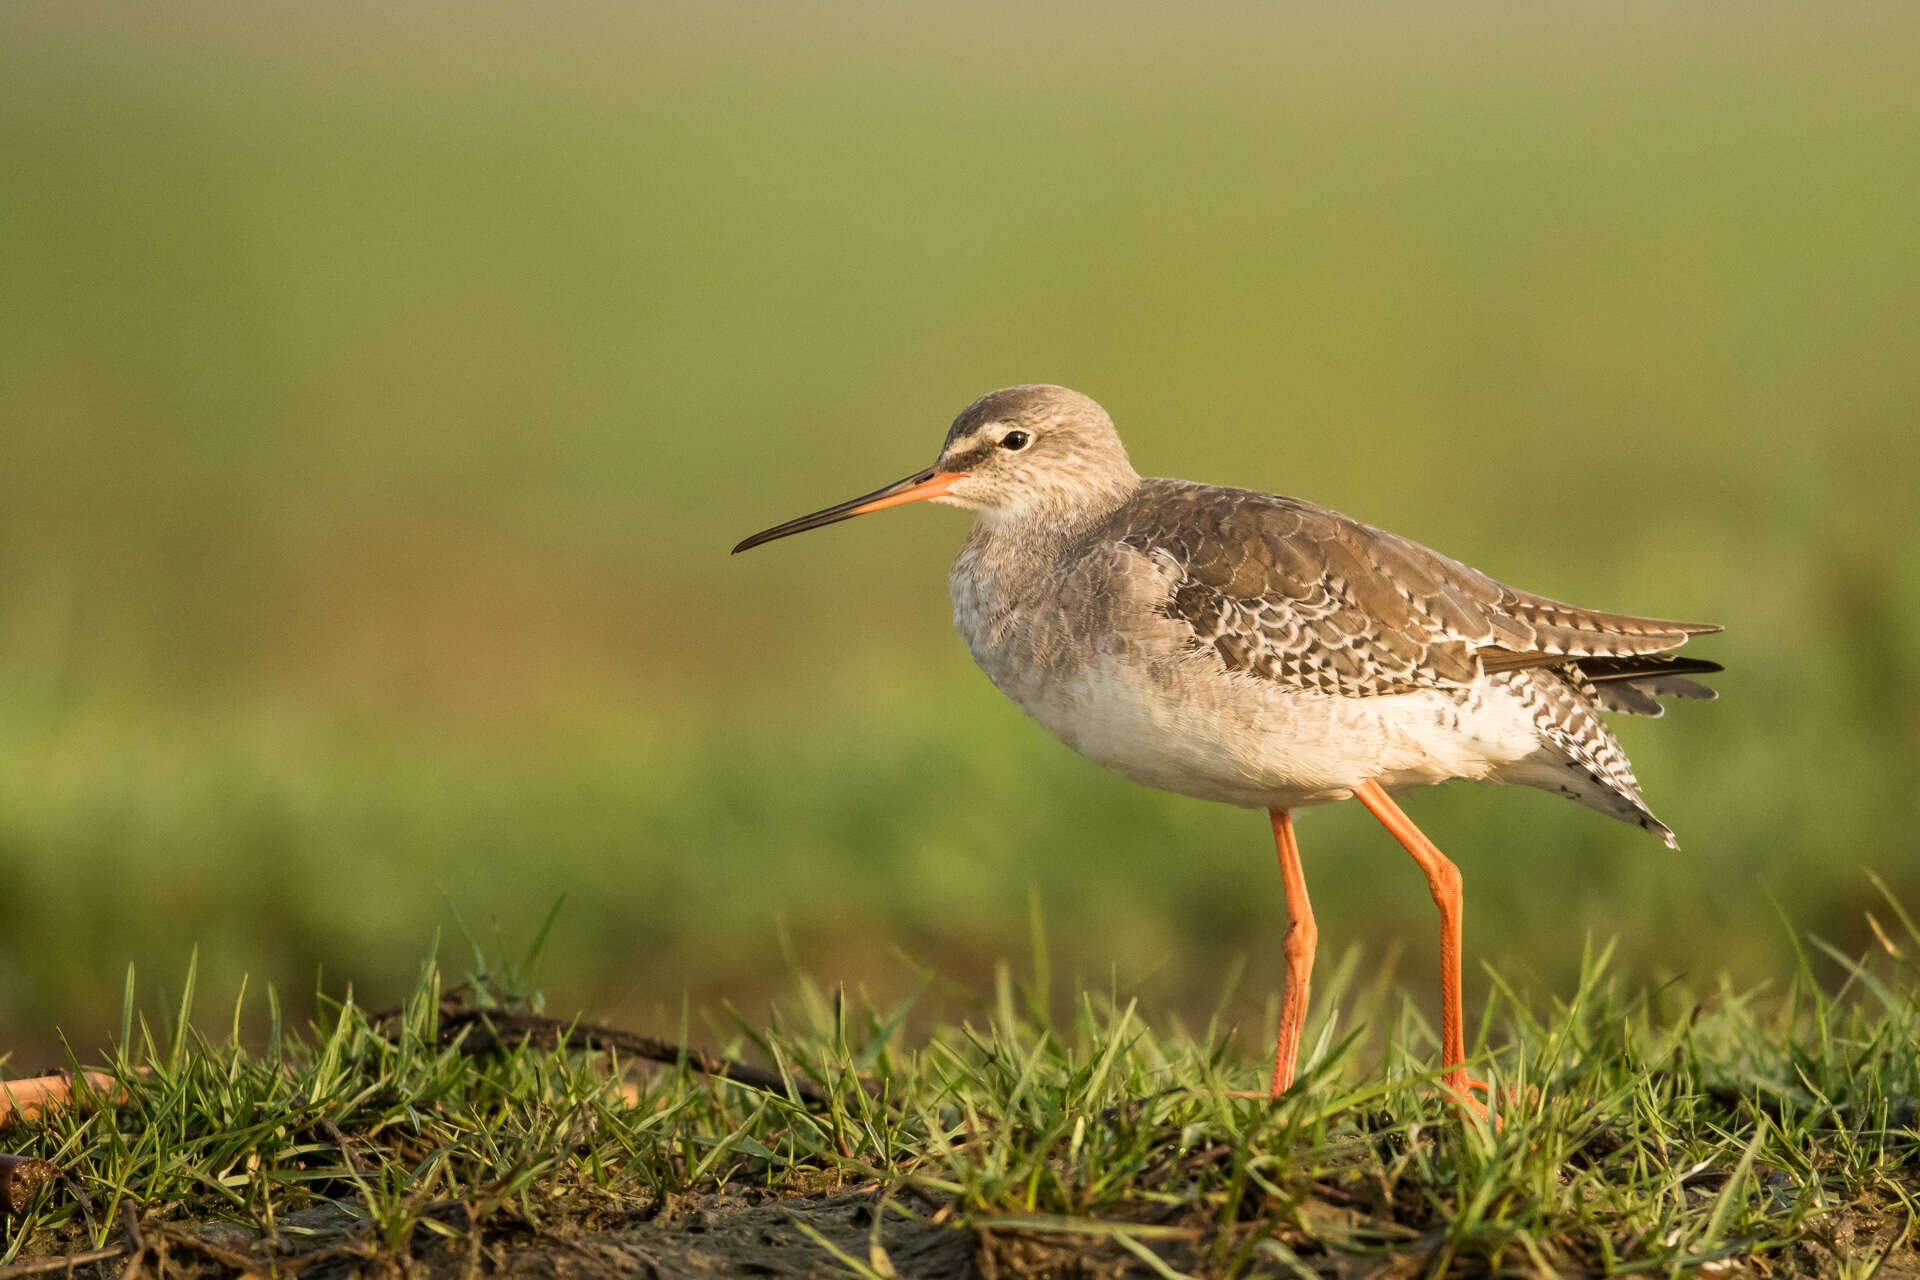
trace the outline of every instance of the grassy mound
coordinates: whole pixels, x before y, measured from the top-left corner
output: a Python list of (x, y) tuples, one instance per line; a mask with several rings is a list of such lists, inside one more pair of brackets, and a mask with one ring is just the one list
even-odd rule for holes
[(1262, 1084), (1265, 1042), (1227, 1027), (1153, 1026), (1122, 994), (1079, 992), (1069, 1016), (1055, 1016), (1037, 984), (1004, 979), (974, 1020), (914, 1033), (911, 1001), (884, 1010), (807, 985), (764, 1027), (737, 1023), (718, 1056), (609, 1030), (539, 1018), (484, 979), (448, 989), (430, 963), (405, 1006), (378, 1014), (336, 999), (319, 1025), (285, 1028), (271, 994), (265, 1040), (244, 1044), (242, 1009), (220, 1040), (193, 1028), (191, 975), (177, 1015), (155, 1028), (129, 1006), (122, 1043), (96, 1087), (113, 1105), (73, 1103), (0, 1129), (0, 1147), (60, 1166), (9, 1218), (1, 1277), (73, 1254), (108, 1272), (333, 1274), (341, 1271), (683, 1273), (1296, 1275), (1547, 1273), (1675, 1273), (1691, 1269), (1855, 1276), (1914, 1267), (1910, 1214), (1920, 1195), (1920, 993), (1912, 928), (1827, 996), (1803, 972), (1785, 992), (1620, 992), (1596, 955), (1570, 997), (1540, 1012), (1495, 982), (1473, 1065), (1495, 1083), (1497, 1127), (1466, 1117), (1436, 1086), (1429, 1027), (1350, 959), (1323, 981), (1305, 1078), (1277, 1104), (1233, 1096)]

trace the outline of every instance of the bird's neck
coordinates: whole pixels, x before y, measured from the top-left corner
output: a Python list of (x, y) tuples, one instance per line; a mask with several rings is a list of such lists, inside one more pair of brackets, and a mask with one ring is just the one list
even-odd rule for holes
[(1123, 476), (1103, 477), (1098, 484), (1078, 484), (1070, 494), (1055, 498), (1045, 494), (1017, 508), (976, 510), (971, 538), (976, 541), (1016, 543), (1042, 553), (1079, 540), (1127, 503), (1141, 485), (1141, 478), (1130, 472)]

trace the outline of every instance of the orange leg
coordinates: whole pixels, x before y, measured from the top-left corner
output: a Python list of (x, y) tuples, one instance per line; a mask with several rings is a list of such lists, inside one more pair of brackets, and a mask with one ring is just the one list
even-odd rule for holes
[(1429, 840), (1374, 781), (1368, 780), (1355, 787), (1355, 795), (1419, 863), (1441, 916), (1442, 1021), (1442, 1053), (1445, 1084), (1484, 1116), (1485, 1110), (1468, 1091), (1488, 1088), (1483, 1082), (1469, 1078), (1464, 1067), (1465, 1052), (1462, 1011), (1461, 949), (1463, 896), (1461, 875), (1457, 867)]
[(1317, 929), (1311, 908), (1289, 810), (1272, 808), (1270, 815), (1283, 879), (1289, 924), (1282, 948), (1287, 965), (1270, 1097), (1277, 1098), (1292, 1084), (1317, 940)]

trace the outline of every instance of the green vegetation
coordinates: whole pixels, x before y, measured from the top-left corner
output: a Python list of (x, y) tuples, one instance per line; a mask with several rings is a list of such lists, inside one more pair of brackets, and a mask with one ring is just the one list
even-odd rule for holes
[[(557, 18), (535, 7), (281, 12), (217, 1), (166, 18), (31, 4), (0, 13), (0, 1043), (11, 1074), (111, 1040), (124, 965), (171, 974), (200, 946), (204, 1009), (233, 1000), (244, 973), (292, 994), (350, 979), (374, 1004), (401, 998), (426, 940), (453, 920), (519, 937), (564, 896), (546, 973), (564, 1006), (657, 1032), (691, 999), (760, 1013), (798, 967), (896, 999), (909, 988), (896, 949), (969, 990), (1020, 945), (1030, 894), (1045, 906), (1062, 975), (1201, 1019), (1230, 966), (1247, 966), (1230, 1015), (1250, 1024), (1278, 981), (1281, 897), (1262, 820), (1132, 788), (1051, 744), (978, 679), (948, 630), (943, 570), (961, 529), (953, 512), (900, 511), (728, 561), (739, 535), (921, 466), (951, 413), (987, 387), (1041, 377), (1080, 386), (1113, 407), (1141, 468), (1302, 493), (1404, 531), (1510, 580), (1587, 603), (1722, 621), (1723, 700), (1624, 728), (1654, 808), (1680, 832), (1684, 856), (1550, 796), (1456, 789), (1406, 800), (1468, 877), (1468, 950), (1537, 998), (1574, 989), (1581, 938), (1618, 936), (1623, 979), (1773, 985), (1792, 962), (1772, 910), (1859, 953), (1875, 872), (1920, 901), (1911, 764), (1918, 757), (1920, 329), (1920, 25), (1900, 6), (1760, 6), (1742, 19), (1601, 8), (1501, 17), (1088, 8), (896, 16), (855, 3), (741, 10), (655, 2)], [(1326, 952), (1389, 957), (1417, 996), (1433, 987), (1431, 909), (1415, 871), (1363, 814), (1321, 810), (1300, 824)]]
[(519, 974), (443, 990), (431, 964), (403, 1006), (383, 1015), (331, 1000), (305, 1034), (283, 1025), (276, 1002), (265, 1043), (244, 1048), (238, 1007), (222, 1039), (191, 1031), (192, 975), (177, 1017), (157, 1028), (131, 1018), (112, 1069), (126, 1098), (116, 1109), (70, 1110), (2, 1131), (7, 1148), (64, 1166), (9, 1226), (0, 1263), (93, 1248), (138, 1248), (159, 1274), (193, 1266), (309, 1273), (317, 1263), (416, 1274), (628, 1274), (649, 1264), (662, 1273), (922, 1275), (1085, 1275), (1326, 1276), (1393, 1275), (1738, 1273), (1838, 1277), (1910, 1274), (1919, 1204), (1920, 935), (1898, 910), (1899, 930), (1830, 997), (1804, 968), (1782, 993), (1664, 988), (1628, 996), (1594, 954), (1566, 998), (1539, 1009), (1497, 983), (1473, 1058), (1501, 1101), (1497, 1129), (1464, 1117), (1433, 1083), (1431, 1028), (1351, 960), (1324, 980), (1305, 1079), (1277, 1104), (1231, 1096), (1264, 1082), (1263, 1042), (1216, 1019), (1200, 1031), (1161, 1022), (1118, 993), (1082, 994), (1056, 1019), (1044, 971), (1021, 987), (1005, 974), (977, 1019), (920, 1037), (906, 1031), (908, 1003), (889, 1008), (803, 983), (772, 1024), (691, 1032), (792, 1074), (756, 1087), (573, 1048), (479, 1047)]
[[(6, 1127), (0, 1145), (68, 1170), (3, 1229), (1, 1262), (118, 1243), (129, 1204), (151, 1266), (335, 1265), (625, 1251), (776, 1248), (855, 1272), (1040, 1271), (1110, 1263), (1163, 1274), (1665, 1273), (1725, 1262), (1836, 1277), (1913, 1274), (1920, 940), (1885, 903), (1920, 901), (1920, 666), (1920, 432), (1920, 21), (1899, 5), (1514, 12), (944, 7), (634, 5), (290, 10), (217, 1), (159, 14), (17, 4), (0, 19), (0, 1076), (110, 1059), (124, 1103)], [(1110, 405), (1142, 469), (1300, 493), (1396, 528), (1516, 583), (1592, 605), (1720, 621), (1721, 701), (1622, 726), (1653, 806), (1681, 835), (1683, 856), (1552, 796), (1447, 788), (1405, 802), (1464, 869), (1475, 1064), (1504, 1098), (1498, 1132), (1461, 1121), (1431, 1083), (1434, 920), (1420, 877), (1363, 813), (1321, 809), (1300, 822), (1323, 943), (1303, 1087), (1275, 1108), (1227, 1095), (1261, 1083), (1284, 916), (1264, 820), (1123, 784), (1044, 738), (972, 672), (946, 624), (953, 513), (898, 512), (729, 561), (739, 535), (923, 465), (953, 411), (997, 384), (1068, 382)], [(826, 1103), (580, 1050), (472, 1052), (420, 947), (454, 921), (483, 936), (528, 936), (559, 903), (542, 968), (554, 1008), (795, 1071)], [(138, 1021), (122, 975), (180, 972), (197, 946), (199, 976), (162, 1024)], [(1052, 938), (1024, 989), (993, 963), (1023, 948), (1032, 903)], [(518, 972), (458, 992), (485, 1010), (527, 1003)]]

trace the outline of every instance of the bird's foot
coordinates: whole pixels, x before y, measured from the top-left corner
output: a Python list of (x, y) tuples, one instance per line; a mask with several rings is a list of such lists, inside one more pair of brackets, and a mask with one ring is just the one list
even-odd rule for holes
[[(1490, 1124), (1496, 1133), (1501, 1129), (1501, 1122), (1497, 1116), (1490, 1114), (1488, 1106), (1477, 1097), (1476, 1093), (1493, 1098), (1492, 1087), (1489, 1082), (1466, 1075), (1464, 1069), (1458, 1069), (1442, 1078), (1441, 1087), (1450, 1100), (1469, 1110), (1483, 1122)], [(1223, 1095), (1229, 1099), (1265, 1102), (1277, 1102), (1287, 1091), (1255, 1090), (1226, 1090)]]
[(1490, 1100), (1493, 1096), (1492, 1086), (1486, 1081), (1468, 1076), (1463, 1069), (1458, 1068), (1443, 1077), (1442, 1086), (1452, 1101), (1471, 1111), (1483, 1122), (1490, 1123), (1497, 1133), (1500, 1127), (1499, 1119), (1490, 1115), (1488, 1108), (1475, 1093), (1486, 1095)]

